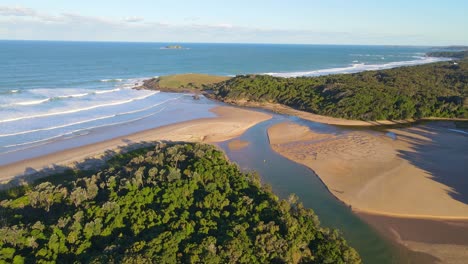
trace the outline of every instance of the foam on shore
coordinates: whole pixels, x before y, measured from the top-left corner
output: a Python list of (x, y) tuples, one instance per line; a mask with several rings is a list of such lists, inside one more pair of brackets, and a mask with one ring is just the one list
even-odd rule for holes
[(420, 57), (416, 60), (393, 62), (382, 64), (372, 64), (356, 63), (349, 65), (351, 66), (326, 69), (321, 69), (309, 71), (287, 72), (275, 72), (266, 73), (264, 74), (279, 77), (292, 77), (311, 76), (309, 77), (336, 74), (341, 74), (354, 73), (373, 70), (378, 70), (394, 68), (404, 66), (410, 66), (452, 60), (448, 58), (422, 57)]

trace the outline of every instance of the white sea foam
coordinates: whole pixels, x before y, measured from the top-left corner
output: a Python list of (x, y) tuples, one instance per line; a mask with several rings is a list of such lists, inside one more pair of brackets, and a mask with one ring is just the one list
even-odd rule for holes
[(22, 131), (14, 133), (4, 134), (0, 134), (0, 137), (5, 137), (21, 135), (26, 134), (43, 131), (51, 130), (68, 127), (70, 126), (82, 124), (94, 121), (110, 118), (117, 116), (115, 115), (110, 115), (106, 116), (95, 118), (77, 122), (70, 123), (68, 124), (50, 127), (45, 128), (37, 129)]
[[(136, 118), (135, 119), (118, 122), (102, 125), (90, 127), (79, 129), (69, 132), (53, 136), (48, 138), (37, 140), (14, 144), (3, 146), (3, 148), (10, 148), (22, 146), (35, 144), (38, 143), (43, 143), (36, 145), (20, 149), (16, 149), (11, 151), (3, 152), (2, 154), (12, 153), (13, 152), (23, 150), (50, 142), (51, 140), (64, 137), (71, 138), (77, 136), (84, 135), (86, 134), (81, 134), (77, 135), (77, 133), (84, 131), (88, 131), (94, 129), (100, 128), (117, 125), (133, 122), (141, 120), (148, 117), (153, 116), (161, 112), (166, 109), (165, 107), (156, 112), (151, 113), (147, 115)], [(86, 133), (87, 134), (90, 132)]]
[(13, 118), (8, 119), (0, 120), (0, 123), (3, 123), (15, 121), (27, 119), (38, 118), (58, 115), (62, 115), (79, 112), (84, 111), (105, 107), (119, 105), (124, 104), (138, 100), (141, 100), (149, 97), (155, 94), (159, 93), (159, 91), (157, 91), (138, 97), (125, 100), (121, 101), (113, 102), (86, 107), (58, 112), (54, 112), (34, 115), (24, 116)]
[(429, 63), (443, 61), (447, 61), (452, 59), (446, 58), (424, 57), (422, 59), (407, 61), (392, 62), (383, 64), (371, 64), (357, 63), (347, 67), (324, 69), (310, 71), (292, 72), (275, 72), (265, 73), (263, 74), (279, 77), (289, 77), (312, 76), (318, 76), (334, 74), (355, 73), (364, 71), (375, 70), (388, 69), (403, 66), (409, 66)]
[(43, 103), (48, 101), (52, 98), (49, 98), (45, 99), (38, 100), (26, 101), (13, 103), (10, 105), (20, 105), (22, 106), (35, 105)]
[(58, 96), (51, 99), (58, 98), (74, 98), (86, 96), (91, 94), (89, 93), (79, 93), (81, 94), (76, 94), (68, 95)]
[(99, 80), (102, 82), (122, 82), (123, 80), (124, 79), (117, 78), (115, 79), (105, 79)]
[(16, 89), (12, 89), (14, 90), (10, 90), (10, 93), (17, 93), (20, 91)]
[(43, 99), (26, 101), (14, 102), (3, 106), (29, 106), (41, 104), (51, 101), (63, 99), (72, 98), (77, 98), (87, 96), (93, 93), (80, 93), (80, 94), (60, 95), (61, 96), (50, 97)]
[(122, 90), (119, 88), (115, 88), (117, 89), (105, 90), (96, 91), (93, 93), (98, 94), (102, 94), (114, 92)]
[[(178, 96), (180, 97), (171, 98), (167, 100), (162, 101), (152, 105), (151, 106), (136, 110), (125, 112), (120, 113), (112, 115), (104, 116), (90, 119), (71, 123), (62, 125), (44, 128), (29, 130), (12, 133), (4, 134), (0, 134), (0, 137), (5, 137), (21, 135), (33, 133), (43, 131), (58, 129), (72, 126), (91, 122), (106, 119), (124, 115), (133, 114), (146, 111), (166, 103), (175, 100), (179, 99), (183, 96)], [(86, 128), (89, 129), (91, 128)]]

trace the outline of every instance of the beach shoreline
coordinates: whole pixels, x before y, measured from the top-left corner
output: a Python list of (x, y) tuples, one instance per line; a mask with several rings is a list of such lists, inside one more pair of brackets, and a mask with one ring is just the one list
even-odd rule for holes
[(234, 138), (239, 136), (249, 128), (263, 121), (270, 119), (272, 115), (238, 108), (230, 106), (218, 106), (210, 109), (217, 117), (209, 118), (202, 118), (159, 127), (103, 141), (74, 148), (61, 150), (53, 153), (0, 166), (0, 181), (4, 188), (8, 188), (13, 184), (6, 183), (14, 180), (16, 184), (20, 183), (25, 177), (28, 178), (33, 175), (45, 176), (62, 170), (73, 168), (78, 164), (82, 163), (88, 159), (89, 163), (80, 164), (86, 168), (95, 166), (97, 161), (110, 158), (110, 156), (136, 148), (145, 146), (155, 141), (179, 141), (212, 143), (219, 142)]
[[(276, 103), (265, 103), (242, 101), (221, 101), (231, 105), (250, 108), (267, 110), (275, 113), (294, 116), (310, 121), (324, 124), (348, 127), (383, 127), (387, 126), (410, 125), (423, 121), (468, 121), (466, 118), (450, 118), (430, 117), (419, 119), (391, 120), (378, 120), (374, 121), (354, 120), (333, 117), (315, 114), (309, 112), (298, 110), (282, 104)], [(208, 98), (217, 101), (219, 101), (208, 94)]]

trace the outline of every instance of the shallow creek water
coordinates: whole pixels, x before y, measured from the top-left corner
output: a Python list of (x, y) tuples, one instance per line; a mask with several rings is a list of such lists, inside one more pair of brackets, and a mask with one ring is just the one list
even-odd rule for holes
[(275, 193), (281, 198), (286, 198), (291, 194), (296, 194), (305, 206), (313, 209), (324, 226), (341, 230), (350, 245), (357, 249), (362, 258), (364, 263), (401, 263), (402, 260), (393, 246), (385, 239), (353, 213), (350, 208), (335, 198), (311, 169), (289, 160), (273, 151), (269, 145), (267, 129), (274, 124), (285, 121), (291, 121), (311, 128), (318, 132), (340, 134), (347, 130), (338, 127), (316, 123), (288, 116), (275, 115), (272, 119), (259, 124), (251, 128), (237, 139), (250, 142), (247, 147), (237, 150), (230, 150), (228, 146), (229, 141), (219, 144), (231, 161), (236, 162), (242, 170), (258, 172), (264, 184), (270, 185)]

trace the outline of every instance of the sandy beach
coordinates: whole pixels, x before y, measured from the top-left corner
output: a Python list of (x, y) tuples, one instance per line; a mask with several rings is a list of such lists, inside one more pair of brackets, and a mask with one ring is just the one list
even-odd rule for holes
[[(264, 103), (241, 101), (236, 101), (234, 102), (226, 102), (236, 105), (247, 107), (260, 108), (272, 111), (277, 113), (300, 117), (300, 118), (314, 122), (333, 125), (345, 126), (368, 127), (388, 125), (407, 124), (413, 123), (418, 120), (411, 119), (401, 120), (380, 120), (374, 121), (352, 120), (321, 115), (314, 114), (309, 112), (297, 110), (287, 106), (281, 104), (273, 103)], [(467, 121), (468, 119), (458, 118), (431, 118), (425, 118), (420, 120), (434, 120), (463, 121)]]
[[(452, 122), (439, 122), (398, 129), (390, 129), (385, 132), (392, 133), (390, 137), (380, 132), (366, 131), (354, 131), (336, 135), (315, 133), (306, 127), (286, 122), (272, 126), (268, 131), (271, 146), (277, 152), (292, 160), (302, 164), (315, 171), (333, 195), (350, 206), (367, 222), (388, 237), (413, 251), (429, 253), (439, 260), (451, 260), (447, 263), (459, 263), (468, 253), (468, 185), (466, 174), (468, 155), (466, 151), (468, 140), (465, 134), (452, 132)], [(450, 233), (460, 234), (454, 237)], [(435, 231), (430, 227), (436, 227)]]
[(396, 216), (444, 218), (468, 218), (468, 206), (466, 202), (466, 168), (468, 138), (464, 135), (451, 132), (438, 125), (422, 125), (409, 128), (388, 130), (396, 135), (396, 140), (382, 134), (363, 131), (355, 131), (337, 135), (318, 134), (312, 131), (303, 132), (309, 128), (290, 123), (281, 123), (270, 128), (268, 132), (273, 149), (281, 154), (314, 170), (320, 177), (334, 195), (357, 210), (368, 212), (383, 213)]
[(213, 108), (211, 111), (217, 115), (217, 117), (199, 119), (156, 128), (109, 140), (76, 148), (61, 151), (47, 155), (5, 165), (0, 167), (0, 181), (4, 184), (14, 178), (19, 176), (32, 175), (39, 171), (58, 171), (55, 169), (73, 167), (77, 164), (86, 160), (86, 166), (90, 166), (122, 150), (128, 149), (129, 146), (136, 145), (140, 146), (146, 142), (150, 142), (159, 140), (178, 141), (201, 142), (211, 143), (224, 141), (238, 136), (257, 123), (270, 119), (272, 117), (268, 114), (232, 107), (223, 106)]

